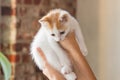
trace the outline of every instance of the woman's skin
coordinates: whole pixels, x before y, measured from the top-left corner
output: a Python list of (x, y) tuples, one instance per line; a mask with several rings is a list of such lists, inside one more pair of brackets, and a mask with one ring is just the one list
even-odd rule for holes
[(43, 68), (44, 66), (43, 73), (43, 74), (47, 76), (49, 80), (65, 80), (61, 73), (54, 69), (47, 61), (44, 54), (39, 47), (38, 49), (37, 47), (37, 51), (38, 51), (40, 55), (42, 60), (43, 60), (44, 63)]
[[(60, 44), (62, 48), (66, 50), (68, 54), (67, 54), (71, 60), (73, 67), (73, 69), (77, 76), (77, 80), (96, 80), (95, 76), (92, 71), (85, 58), (82, 54), (76, 41), (75, 38), (74, 32), (73, 32), (69, 34), (64, 40), (59, 42), (59, 44)], [(61, 73), (56, 70), (50, 65), (46, 59), (44, 54), (43, 53), (40, 48), (37, 48), (38, 52), (39, 52), (41, 57), (42, 57), (44, 63), (44, 67), (43, 72), (49, 79), (50, 80), (65, 80)]]

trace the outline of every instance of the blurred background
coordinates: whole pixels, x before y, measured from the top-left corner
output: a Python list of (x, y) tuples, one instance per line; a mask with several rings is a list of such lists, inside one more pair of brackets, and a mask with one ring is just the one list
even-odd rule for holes
[[(38, 30), (40, 28), (40, 24), (38, 23), (38, 19), (39, 19), (43, 16), (50, 10), (56, 8), (60, 8), (64, 9), (68, 11), (79, 21), (85, 40), (89, 53), (86, 57), (87, 60), (94, 73), (97, 78), (97, 80), (120, 80), (119, 76), (120, 74), (120, 23), (120, 0), (0, 0), (0, 51), (4, 53), (4, 54), (10, 61), (12, 65), (12, 70), (11, 79), (9, 80), (48, 80), (36, 66), (33, 61), (30, 55), (29, 56), (30, 51), (29, 50), (30, 44), (35, 34)], [(3, 72), (1, 68), (0, 70), (0, 80), (4, 80), (3, 76)]]

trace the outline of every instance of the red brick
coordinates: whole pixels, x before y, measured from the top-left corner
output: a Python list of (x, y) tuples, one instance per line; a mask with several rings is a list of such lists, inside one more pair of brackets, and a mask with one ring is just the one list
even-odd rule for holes
[[(35, 71), (39, 73), (42, 73), (42, 70), (39, 69), (37, 66), (35, 66)], [(36, 65), (36, 64), (35, 64)]]
[(29, 48), (29, 43), (23, 43), (25, 42), (21, 43), (18, 43), (14, 44), (14, 47), (16, 51), (22, 51), (24, 47), (25, 48), (28, 50)]
[(3, 45), (4, 44), (0, 43), (0, 51), (4, 50), (3, 49)]
[(1, 9), (1, 14), (2, 16), (9, 15), (16, 15), (16, 9), (14, 7), (13, 9), (10, 7), (2, 6)]
[[(23, 30), (25, 32), (19, 33), (20, 31), (18, 32), (18, 34), (17, 34), (17, 38), (16, 38), (17, 40), (23, 40), (23, 41), (27, 41), (28, 40), (28, 41), (31, 40), (33, 38), (33, 33), (30, 33), (25, 30)], [(34, 31), (35, 31), (35, 30)], [(26, 31), (26, 32), (25, 31)]]
[(25, 64), (16, 64), (15, 69), (15, 73), (17, 76), (15, 77), (22, 76), (23, 76), (25, 71)]
[(22, 35), (18, 35), (16, 36), (17, 38), (15, 39), (20, 40), (22, 39)]
[(28, 33), (24, 32), (23, 35), (23, 39), (28, 40), (32, 39), (32, 36)]
[(20, 16), (24, 16), (27, 12), (27, 8), (23, 7), (22, 7), (19, 9), (20, 11), (19, 10), (20, 14), (19, 12)]
[(17, 43), (13, 45), (16, 52), (17, 51), (21, 51), (22, 49), (22, 44), (21, 43)]
[(70, 2), (66, 4), (68, 5), (67, 6), (71, 7), (71, 6), (74, 4)]
[[(36, 80), (36, 75), (30, 75), (28, 76), (27, 76), (25, 80)], [(42, 80), (42, 79), (41, 78), (41, 80)]]
[(43, 2), (43, 5), (48, 6), (50, 6), (51, 1), (49, 0), (43, 0), (42, 4)]
[(47, 13), (41, 9), (39, 12), (39, 16), (43, 16)]
[(39, 72), (37, 75), (37, 80), (49, 80), (44, 74)]
[(32, 0), (24, 0), (24, 4), (32, 4)]
[(16, 27), (18, 30), (21, 26), (21, 21), (22, 23), (21, 19), (18, 19), (16, 26)]
[[(0, 23), (0, 29), (2, 33), (4, 30), (5, 28), (6, 30), (7, 26), (5, 23)], [(1, 34), (1, 33), (0, 32), (0, 34)]]
[[(15, 74), (16, 76), (15, 76), (15, 79), (10, 79), (10, 80), (27, 80), (25, 79), (25, 76), (19, 76), (19, 73), (18, 76)], [(17, 76), (17, 77), (16, 76)]]
[(35, 5), (36, 5), (40, 4), (41, 0), (33, 0)]
[(35, 80), (45, 80), (47, 79), (43, 79), (43, 75), (41, 78), (41, 75), (37, 74), (37, 79)]
[(1, 43), (0, 42), (0, 46), (1, 50), (3, 53), (10, 49), (10, 44), (8, 44), (6, 43), (5, 45)]
[(1, 8), (1, 12), (2, 16), (6, 15), (10, 15), (11, 13), (11, 8), (10, 7), (2, 6)]
[(21, 4), (21, 1), (23, 0), (17, 0), (17, 2), (16, 0), (17, 4)]
[(0, 80), (4, 80), (4, 75), (0, 75)]
[(32, 61), (32, 58), (30, 54), (24, 54), (23, 53), (22, 58), (23, 63), (27, 63)]
[(28, 75), (33, 74), (35, 73), (35, 68), (33, 64), (28, 64), (30, 63), (24, 65), (25, 67), (24, 74), (30, 74)]
[(33, 27), (37, 28), (38, 31), (39, 27), (41, 27), (41, 24), (37, 21), (40, 19), (37, 19), (32, 22)]
[(16, 10), (17, 9), (13, 8), (11, 14), (12, 15), (16, 15)]
[(14, 54), (6, 54), (6, 55), (10, 62), (15, 63), (16, 62), (20, 62), (20, 55)]

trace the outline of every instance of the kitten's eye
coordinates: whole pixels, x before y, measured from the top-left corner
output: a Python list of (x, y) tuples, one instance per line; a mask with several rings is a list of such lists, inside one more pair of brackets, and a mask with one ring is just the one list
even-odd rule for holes
[(55, 36), (55, 34), (50, 34), (53, 36)]
[(61, 33), (60, 31), (60, 34), (64, 34), (65, 32), (66, 31), (62, 31)]

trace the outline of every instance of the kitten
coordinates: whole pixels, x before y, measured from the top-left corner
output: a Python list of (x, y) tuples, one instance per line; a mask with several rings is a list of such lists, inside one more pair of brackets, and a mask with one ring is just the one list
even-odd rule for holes
[(34, 38), (34, 39), (31, 45), (31, 54), (37, 65), (42, 71), (43, 67), (42, 65), (43, 63), (40, 57), (38, 52), (36, 50), (37, 46), (38, 48), (39, 46), (44, 53), (49, 63), (57, 70), (63, 74), (63, 75), (66, 79), (67, 80), (76, 80), (76, 78), (77, 78), (75, 73), (73, 72), (71, 63), (67, 55), (66, 51), (63, 50), (60, 46), (58, 42), (61, 40), (65, 40), (64, 39), (68, 33), (69, 34), (72, 31), (76, 32), (75, 33), (76, 39), (79, 45), (80, 49), (84, 56), (85, 55), (87, 54), (87, 49), (85, 45), (81, 31), (79, 24), (76, 19), (71, 16), (67, 11), (59, 9), (56, 9), (52, 10), (45, 16), (41, 19), (39, 21), (41, 25), (41, 26), (40, 30), (39, 30)]

